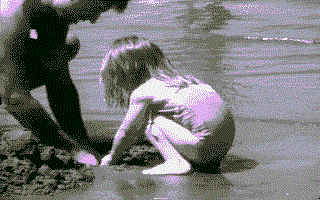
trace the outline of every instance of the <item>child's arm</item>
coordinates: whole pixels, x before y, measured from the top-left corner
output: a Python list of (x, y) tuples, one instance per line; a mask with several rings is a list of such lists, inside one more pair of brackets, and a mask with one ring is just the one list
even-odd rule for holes
[(128, 111), (125, 117), (123, 122), (115, 136), (112, 148), (109, 154), (111, 160), (107, 163), (101, 163), (104, 165), (111, 164), (115, 164), (119, 160), (122, 153), (126, 150), (130, 148), (134, 145), (135, 139), (141, 132), (137, 130), (145, 130), (144, 126), (147, 126), (148, 120), (148, 112), (151, 99), (147, 99), (144, 97), (136, 98), (133, 93), (130, 102), (130, 106)]

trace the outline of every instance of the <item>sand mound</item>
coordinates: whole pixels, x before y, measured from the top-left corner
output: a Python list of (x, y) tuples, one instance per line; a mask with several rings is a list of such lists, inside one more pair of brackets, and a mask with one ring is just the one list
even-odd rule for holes
[[(18, 129), (4, 133), (1, 138), (0, 145), (0, 193), (20, 195), (49, 195), (59, 191), (74, 188), (93, 181), (94, 177), (92, 168), (89, 168), (82, 164), (76, 162), (70, 152), (41, 144), (32, 134), (30, 131), (26, 131), (22, 129)], [(120, 164), (119, 169), (124, 169), (124, 166), (135, 165), (142, 166), (146, 166), (156, 162), (161, 162), (161, 157), (156, 149), (148, 145), (143, 144), (135, 147), (123, 154), (123, 159)]]
[(6, 132), (1, 136), (0, 155), (1, 162), (0, 165), (0, 193), (28, 195), (29, 194), (40, 194), (38, 195), (50, 194), (57, 190), (64, 190), (82, 185), (83, 183), (92, 181), (94, 177), (92, 171), (81, 164), (73, 160), (71, 153), (64, 150), (57, 149), (53, 147), (43, 145), (38, 143), (37, 139), (33, 136), (31, 132), (22, 130), (15, 130), (13, 131)]

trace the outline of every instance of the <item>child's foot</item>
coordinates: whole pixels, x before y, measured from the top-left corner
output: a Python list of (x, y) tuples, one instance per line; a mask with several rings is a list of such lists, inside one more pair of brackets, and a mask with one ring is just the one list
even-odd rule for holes
[(187, 173), (191, 171), (191, 165), (187, 161), (183, 159), (183, 160), (178, 159), (176, 160), (168, 160), (166, 161), (162, 164), (156, 166), (150, 169), (144, 170), (143, 169), (142, 174), (156, 175), (173, 174), (180, 175), (178, 174), (183, 174)]

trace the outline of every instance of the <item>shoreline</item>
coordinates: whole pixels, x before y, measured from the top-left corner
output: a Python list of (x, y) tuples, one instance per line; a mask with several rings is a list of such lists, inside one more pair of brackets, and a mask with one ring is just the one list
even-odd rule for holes
[[(238, 115), (234, 115), (234, 117), (235, 121), (244, 122), (258, 122), (273, 124), (277, 124), (281, 125), (284, 124), (288, 125), (309, 126), (320, 127), (320, 122), (313, 121), (307, 120), (295, 120), (287, 119), (265, 118), (259, 118), (247, 117)], [(98, 115), (91, 114), (93, 115), (83, 115), (84, 122), (86, 123), (99, 122), (97, 123), (105, 122), (109, 125), (112, 125), (112, 123), (121, 123), (123, 118), (125, 114), (120, 113), (111, 114), (108, 112), (107, 114), (103, 114), (99, 113)], [(10, 119), (5, 120), (9, 123), (5, 124), (0, 123), (0, 128), (5, 127), (20, 127), (19, 122), (17, 121), (11, 116), (5, 112), (0, 112), (0, 114), (4, 114), (5, 115), (0, 115), (0, 119), (6, 117), (7, 115)]]

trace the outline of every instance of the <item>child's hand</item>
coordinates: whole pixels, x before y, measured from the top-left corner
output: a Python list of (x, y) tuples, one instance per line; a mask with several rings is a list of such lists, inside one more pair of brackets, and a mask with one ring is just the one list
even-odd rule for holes
[(109, 154), (110, 155), (106, 155), (106, 156), (102, 158), (100, 166), (109, 165), (110, 161), (112, 160), (112, 156)]
[(97, 165), (97, 160), (94, 155), (90, 154), (87, 152), (83, 150), (76, 152), (74, 152), (74, 159), (80, 163), (85, 164), (88, 166), (93, 165)]

